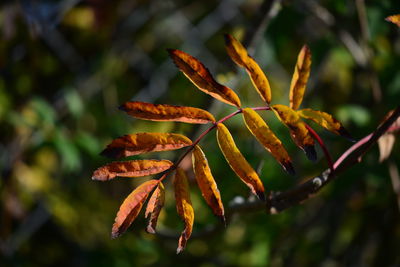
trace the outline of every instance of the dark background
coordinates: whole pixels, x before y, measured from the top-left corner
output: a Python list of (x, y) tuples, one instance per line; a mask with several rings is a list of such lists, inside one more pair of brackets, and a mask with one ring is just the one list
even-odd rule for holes
[[(278, 215), (267, 215), (261, 212), (238, 214), (225, 229), (190, 240), (184, 253), (176, 257), (177, 238), (168, 238), (179, 234), (183, 225), (176, 213), (171, 184), (167, 183), (167, 203), (159, 219), (160, 235), (148, 235), (144, 230), (146, 223), (141, 214), (124, 236), (111, 241), (110, 230), (119, 206), (132, 189), (148, 178), (118, 179), (108, 182), (97, 182), (90, 179), (93, 170), (109, 161), (98, 154), (112, 139), (124, 134), (148, 131), (181, 133), (195, 139), (205, 126), (163, 122), (159, 123), (132, 119), (116, 108), (127, 100), (201, 107), (210, 110), (218, 119), (235, 110), (231, 107), (215, 101), (195, 88), (176, 68), (168, 56), (166, 48), (181, 49), (199, 58), (211, 71), (219, 81), (232, 87), (241, 98), (244, 107), (262, 105), (245, 72), (234, 65), (225, 52), (223, 34), (230, 33), (250, 46), (250, 51), (266, 73), (271, 83), (274, 103), (287, 104), (290, 80), (299, 50), (305, 42), (310, 46), (313, 57), (311, 76), (302, 106), (326, 111), (336, 116), (358, 140), (376, 128), (383, 116), (400, 103), (400, 28), (383, 20), (387, 16), (400, 13), (400, 1), (380, 0), (263, 1), (259, 0), (183, 1), (86, 0), (42, 1), (21, 0), (0, 2), (0, 215), (0, 266), (190, 266), (396, 266), (400, 266), (400, 209), (394, 186), (399, 180), (398, 170), (399, 156), (397, 144), (391, 157), (380, 164), (376, 145), (361, 162), (347, 171), (315, 197)], [(303, 180), (318, 174), (328, 166), (319, 149), (319, 162), (311, 164), (291, 141), (286, 129), (268, 113), (261, 113), (272, 128), (284, 142), (294, 160), (297, 176), (290, 178), (252, 137), (238, 116), (227, 122), (237, 144), (252, 166), (259, 168), (266, 190), (280, 191), (288, 189)], [(236, 197), (249, 197), (248, 189), (227, 166), (212, 133), (201, 142), (226, 206)], [(195, 184), (191, 182), (192, 198), (195, 209), (195, 233), (200, 233), (217, 222), (203, 200)], [(323, 138), (335, 160), (352, 144), (346, 140), (331, 134), (314, 125)], [(183, 151), (144, 154), (137, 158), (161, 158), (176, 159)], [(269, 18), (264, 16), (271, 6), (278, 12)], [(182, 164), (187, 168), (191, 167), (189, 159)]]

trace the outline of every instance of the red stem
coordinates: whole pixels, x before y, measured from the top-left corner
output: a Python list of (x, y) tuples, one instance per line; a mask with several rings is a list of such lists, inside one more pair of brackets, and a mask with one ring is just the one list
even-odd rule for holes
[(332, 159), (328, 150), (325, 145), (325, 144), (318, 134), (306, 123), (305, 124), (305, 125), (307, 129), (313, 137), (319, 144), (319, 145), (323, 151), (324, 154), (326, 158), (330, 169), (332, 174), (334, 171), (334, 167)]

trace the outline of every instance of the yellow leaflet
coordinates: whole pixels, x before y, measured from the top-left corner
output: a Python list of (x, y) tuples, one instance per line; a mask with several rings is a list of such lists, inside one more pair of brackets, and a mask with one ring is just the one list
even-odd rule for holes
[(297, 146), (301, 148), (306, 154), (309, 159), (315, 161), (316, 159), (316, 153), (314, 147), (314, 140), (306, 127), (305, 123), (301, 119), (298, 113), (289, 107), (282, 105), (272, 105), (272, 109), (280, 121), (281, 121), (289, 128), (291, 136)]
[(187, 241), (190, 237), (192, 231), (194, 220), (194, 212), (191, 201), (187, 177), (185, 173), (181, 168), (177, 168), (175, 175), (174, 181), (174, 185), (176, 204), (177, 211), (179, 215), (182, 219), (184, 223), (185, 227), (179, 239), (177, 251), (177, 254), (181, 252), (185, 248)]
[(288, 173), (294, 174), (294, 170), (291, 163), (291, 159), (288, 154), (282, 143), (270, 129), (268, 126), (258, 113), (250, 108), (244, 108), (243, 111), (243, 116), (245, 123), (247, 127), (260, 143), (264, 146), (267, 151), (271, 153), (273, 157), (277, 160)]
[(311, 58), (311, 54), (308, 46), (304, 45), (299, 53), (297, 61), (291, 83), (289, 95), (290, 103), (290, 107), (295, 110), (298, 109), (303, 99), (304, 94), (306, 87), (307, 82), (310, 74)]
[(115, 223), (113, 224), (112, 231), (112, 238), (115, 238), (119, 236), (124, 233), (136, 218), (140, 211), (148, 195), (159, 182), (158, 180), (152, 180), (145, 182), (139, 186), (125, 199), (120, 208), (115, 219)]
[(240, 66), (245, 68), (250, 76), (251, 79), (254, 86), (261, 97), (265, 102), (270, 103), (271, 101), (271, 91), (270, 87), (269, 82), (265, 74), (257, 63), (253, 58), (248, 55), (247, 51), (240, 42), (236, 40), (233, 36), (226, 34), (225, 36), (225, 40), (227, 52), (234, 62)]
[(303, 110), (298, 110), (298, 114), (302, 117), (313, 121), (328, 130), (336, 134), (344, 136), (349, 138), (349, 134), (348, 133), (345, 129), (342, 124), (331, 115), (327, 113), (310, 109), (301, 109)]
[(233, 170), (239, 177), (251, 190), (254, 194), (258, 196), (261, 200), (265, 199), (264, 191), (264, 187), (258, 175), (243, 156), (237, 147), (228, 129), (221, 122), (217, 126), (217, 138), (219, 146), (226, 159), (230, 166)]
[(224, 209), (219, 190), (209, 167), (208, 162), (203, 152), (200, 147), (196, 145), (193, 150), (192, 155), (193, 168), (195, 175), (197, 183), (207, 204), (210, 206), (214, 214), (219, 217), (223, 221), (225, 221), (224, 213)]

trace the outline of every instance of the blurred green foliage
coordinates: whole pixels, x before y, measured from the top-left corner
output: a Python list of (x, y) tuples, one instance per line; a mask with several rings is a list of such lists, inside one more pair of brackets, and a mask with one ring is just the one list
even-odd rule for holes
[[(223, 33), (230, 33), (239, 38), (257, 26), (254, 19), (261, 10), (262, 0), (187, 1), (93, 0), (36, 1), (0, 2), (0, 164), (1, 176), (0, 266), (189, 266), (396, 266), (400, 265), (400, 215), (386, 162), (379, 163), (377, 148), (372, 149), (362, 163), (350, 169), (313, 199), (277, 215), (267, 215), (263, 212), (243, 214), (235, 217), (227, 228), (212, 235), (190, 239), (185, 253), (175, 256), (176, 239), (144, 233), (145, 221), (141, 215), (124, 236), (115, 240), (110, 239), (110, 230), (118, 207), (131, 190), (146, 178), (119, 179), (106, 183), (90, 181), (92, 171), (107, 162), (97, 154), (113, 139), (123, 134), (147, 131), (176, 132), (195, 137), (203, 127), (173, 123), (156, 123), (131, 119), (117, 109), (120, 104), (131, 99), (150, 102), (193, 106), (208, 109), (218, 118), (231, 112), (233, 108), (212, 101), (188, 82), (167, 57), (166, 48), (179, 48), (198, 57), (220, 81), (234, 87), (245, 106), (256, 106), (262, 104), (245, 73), (235, 67), (224, 51)], [(327, 111), (335, 115), (358, 140), (375, 128), (385, 113), (400, 103), (400, 32), (396, 26), (385, 21), (385, 16), (400, 13), (400, 2), (387, 0), (363, 1), (328, 0), (294, 1), (283, 1), (279, 12), (260, 39), (253, 54), (268, 75), (272, 86), (274, 103), (288, 103), (288, 89), (298, 51), (304, 43), (309, 44), (313, 57), (312, 72), (303, 106)], [(254, 167), (263, 164), (261, 175), (267, 190), (283, 191), (327, 168), (323, 158), (317, 164), (309, 163), (293, 144), (285, 128), (280, 126), (271, 114), (263, 114), (273, 130), (281, 137), (293, 158), (298, 175), (295, 179), (286, 175), (278, 165), (250, 135), (239, 117), (229, 120), (228, 125), (244, 155)], [(249, 197), (249, 192), (228, 167), (211, 133), (201, 144), (207, 156), (226, 206), (236, 196)], [(193, 182), (193, 201), (195, 208), (195, 233), (217, 223)], [(175, 211), (173, 196), (167, 184), (167, 203), (159, 222), (160, 232), (181, 231), (182, 225)], [(349, 142), (318, 129), (335, 159), (350, 146)], [(179, 151), (140, 156), (144, 158), (177, 158)], [(389, 161), (399, 164), (398, 143)], [(190, 167), (190, 161), (184, 161), (183, 166)]]

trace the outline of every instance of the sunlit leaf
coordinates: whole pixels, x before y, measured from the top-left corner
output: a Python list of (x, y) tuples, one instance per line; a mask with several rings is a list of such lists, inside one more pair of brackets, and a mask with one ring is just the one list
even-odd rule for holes
[(132, 161), (113, 162), (99, 168), (93, 173), (92, 179), (95, 180), (105, 181), (110, 180), (118, 176), (123, 177), (140, 177), (159, 173), (164, 171), (170, 168), (174, 164), (168, 160), (130, 160)]
[(301, 50), (298, 56), (297, 62), (295, 67), (291, 83), (289, 95), (290, 103), (290, 107), (295, 110), (299, 108), (303, 99), (304, 94), (306, 87), (307, 82), (310, 74), (311, 58), (311, 54), (308, 46), (304, 45)]
[(306, 108), (308, 109), (297, 110), (298, 114), (302, 117), (313, 121), (328, 130), (338, 135), (340, 135), (349, 139), (352, 140), (352, 138), (345, 128), (344, 128), (342, 124), (331, 115), (327, 113), (310, 109)]
[(201, 90), (206, 93), (221, 101), (234, 106), (240, 107), (240, 99), (233, 90), (225, 86), (218, 83), (213, 77), (209, 71), (199, 60), (192, 56), (184, 52), (179, 50), (169, 49), (168, 51), (171, 57), (176, 65), (192, 82), (195, 85)]
[(281, 105), (273, 105), (272, 109), (280, 121), (281, 121), (289, 128), (291, 136), (297, 146), (301, 148), (305, 153), (310, 160), (315, 161), (317, 158), (316, 152), (314, 146), (314, 140), (306, 127), (304, 122), (301, 119), (298, 113), (294, 110), (287, 106)]
[(194, 220), (194, 212), (191, 201), (188, 183), (187, 177), (185, 173), (181, 168), (177, 168), (175, 175), (174, 181), (174, 185), (176, 204), (177, 211), (179, 215), (182, 219), (184, 223), (184, 230), (181, 234), (179, 241), (177, 250), (177, 254), (183, 251), (186, 245), (187, 241), (191, 236)]
[(135, 219), (139, 213), (148, 195), (159, 182), (158, 180), (151, 180), (143, 183), (139, 186), (125, 199), (120, 208), (115, 219), (115, 223), (113, 224), (112, 231), (112, 238), (116, 238), (125, 232)]
[(386, 20), (395, 24), (399, 27), (400, 27), (400, 14), (396, 14), (398, 15), (394, 15), (386, 17)]
[(124, 111), (129, 115), (136, 118), (155, 121), (175, 121), (180, 122), (200, 124), (204, 124), (215, 121), (213, 115), (206, 111), (202, 109), (191, 107), (178, 106), (163, 104), (154, 104), (142, 102), (135, 101), (131, 101), (123, 104), (119, 108)]
[(209, 167), (208, 162), (203, 152), (200, 147), (196, 145), (193, 150), (192, 157), (193, 167), (197, 183), (207, 204), (210, 206), (214, 214), (220, 218), (225, 223), (224, 209), (219, 190)]
[(225, 36), (225, 40), (227, 52), (234, 62), (240, 66), (246, 69), (251, 79), (254, 86), (261, 97), (265, 102), (270, 103), (271, 101), (271, 91), (270, 87), (269, 82), (265, 74), (257, 63), (252, 57), (248, 55), (247, 51), (240, 42), (236, 40), (232, 35), (226, 34)]
[(147, 218), (150, 216), (147, 228), (146, 229), (147, 232), (153, 234), (157, 231), (155, 231), (157, 223), (158, 218), (162, 208), (164, 206), (165, 200), (165, 190), (164, 185), (160, 182), (158, 186), (154, 191), (148, 202), (146, 209), (145, 216)]
[(294, 174), (294, 170), (291, 159), (287, 152), (282, 143), (276, 136), (261, 117), (258, 113), (250, 108), (244, 108), (243, 111), (243, 116), (245, 123), (247, 127), (250, 131), (256, 138), (265, 148), (281, 165), (287, 172), (293, 175)]
[(147, 152), (166, 151), (178, 149), (188, 146), (192, 144), (191, 140), (184, 136), (179, 134), (167, 133), (135, 133), (137, 134), (126, 135), (118, 138), (112, 141), (112, 143), (108, 145), (106, 149), (103, 150), (101, 154), (108, 157), (113, 158), (118, 158), (141, 154)]
[(255, 171), (243, 156), (237, 147), (229, 131), (226, 126), (221, 123), (217, 124), (217, 138), (219, 146), (226, 159), (230, 166), (242, 181), (251, 189), (252, 193), (259, 197), (261, 200), (265, 200), (264, 187), (259, 177)]

